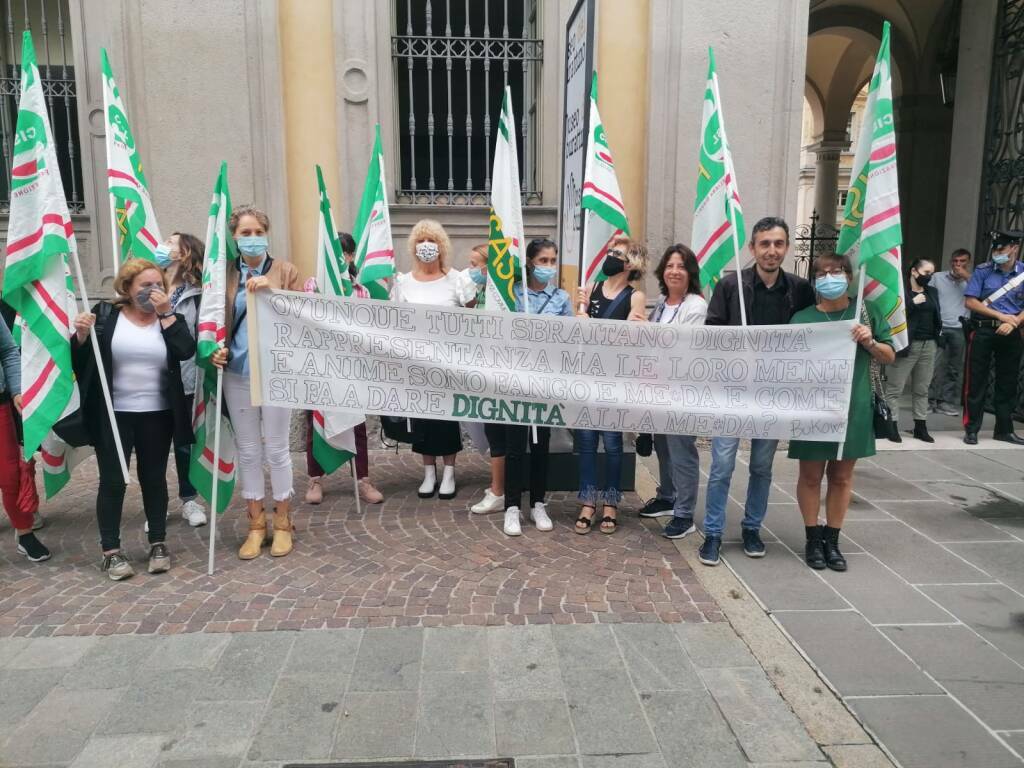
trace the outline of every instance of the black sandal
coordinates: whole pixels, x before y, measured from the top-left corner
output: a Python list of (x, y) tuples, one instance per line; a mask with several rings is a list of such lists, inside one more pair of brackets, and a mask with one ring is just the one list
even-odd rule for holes
[[(616, 532), (618, 526), (617, 517), (613, 517), (606, 515), (601, 518), (599, 525), (599, 530), (605, 534), (610, 535)], [(617, 508), (605, 505), (606, 508), (610, 508), (615, 510), (617, 516)], [(610, 528), (606, 528), (606, 526), (610, 526)]]
[[(575, 522), (574, 529), (575, 533), (582, 535), (588, 534), (591, 530), (593, 522), (593, 515), (596, 514), (596, 508), (585, 504), (581, 509), (581, 513)], [(582, 509), (591, 508), (593, 511), (590, 517), (584, 517), (582, 513)]]

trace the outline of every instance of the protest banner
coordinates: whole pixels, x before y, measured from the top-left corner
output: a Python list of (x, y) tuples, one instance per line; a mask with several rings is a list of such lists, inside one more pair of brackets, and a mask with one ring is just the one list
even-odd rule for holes
[(248, 295), (249, 337), (257, 353), (250, 357), (253, 402), (295, 408), (352, 411), (408, 417), (654, 433), (836, 441), (845, 440), (855, 347), (851, 337), (852, 321), (789, 326), (701, 327), (608, 321), (415, 305), (277, 291), (259, 291)]

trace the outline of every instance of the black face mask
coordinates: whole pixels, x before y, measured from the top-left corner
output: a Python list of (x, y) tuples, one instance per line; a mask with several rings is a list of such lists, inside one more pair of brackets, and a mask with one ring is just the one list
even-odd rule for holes
[(612, 256), (607, 256), (602, 265), (602, 271), (605, 276), (612, 277), (623, 272), (625, 268), (625, 264), (623, 260)]
[(917, 283), (923, 288), (928, 286), (932, 278), (931, 274), (926, 275), (920, 275), (916, 277)]

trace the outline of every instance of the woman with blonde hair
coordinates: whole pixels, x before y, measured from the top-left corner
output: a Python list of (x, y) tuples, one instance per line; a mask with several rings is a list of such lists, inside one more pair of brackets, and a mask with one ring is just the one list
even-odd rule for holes
[(138, 478), (142, 493), (149, 545), (148, 573), (161, 573), (170, 569), (170, 557), (165, 541), (168, 498), (166, 472), (172, 439), (183, 445), (193, 443), (190, 417), (180, 374), (180, 362), (194, 356), (196, 342), (182, 316), (172, 311), (164, 272), (151, 261), (134, 258), (124, 261), (113, 283), (118, 298), (112, 303), (102, 302), (76, 317), (72, 349), (73, 365), (80, 389), (83, 415), (96, 453), (99, 476), (96, 506), (103, 555), (102, 570), (114, 581), (135, 575), (128, 558), (121, 550), (120, 531), (125, 485), (108, 414), (99, 383), (95, 381), (98, 372), (92, 346), (86, 338), (94, 324), (120, 439), (127, 461), (136, 451)]
[(268, 465), (274, 502), (273, 535), (270, 554), (275, 557), (287, 555), (293, 547), (290, 501), (293, 494), (292, 462), (289, 443), (290, 409), (277, 406), (255, 406), (251, 403), (248, 328), (246, 320), (246, 296), (248, 292), (268, 289), (299, 290), (298, 271), (293, 264), (270, 257), (267, 235), (271, 225), (265, 212), (253, 206), (239, 206), (232, 211), (228, 224), (240, 255), (238, 260), (229, 264), (227, 271), (227, 302), (225, 324), (228, 330), (227, 345), (212, 356), (213, 364), (225, 369), (223, 383), (225, 403), (236, 438), (238, 474), (247, 509), (249, 532), (239, 551), (239, 558), (245, 560), (257, 558), (268, 536), (264, 505), (265, 485), (264, 462)]
[[(392, 300), (402, 302), (450, 307), (466, 306), (476, 298), (476, 289), (473, 281), (462, 272), (449, 268), (451, 244), (447, 234), (439, 222), (432, 219), (422, 219), (414, 225), (407, 241), (412, 262), (412, 271), (398, 275), (392, 290)], [(422, 419), (413, 419), (414, 440), (411, 450), (422, 455), (425, 476), (418, 490), (419, 498), (431, 498), (436, 492), (441, 499), (453, 499), (457, 493), (454, 472), (455, 456), (462, 448), (459, 422)], [(436, 459), (439, 455), (443, 461), (443, 473), (439, 484), (437, 480)]]
[[(598, 529), (603, 533), (612, 535), (617, 529), (617, 513), (622, 494), (620, 489), (623, 442), (623, 432), (576, 429), (574, 435), (579, 464), (579, 477), (580, 489), (578, 493), (581, 509), (575, 524), (575, 533), (586, 534), (590, 532), (598, 501), (603, 505)], [(646, 322), (645, 295), (630, 284), (642, 278), (647, 266), (647, 250), (644, 245), (625, 236), (620, 236), (612, 241), (601, 269), (605, 280), (577, 289), (577, 317), (596, 319)], [(604, 489), (597, 488), (597, 449), (599, 439), (604, 441)]]

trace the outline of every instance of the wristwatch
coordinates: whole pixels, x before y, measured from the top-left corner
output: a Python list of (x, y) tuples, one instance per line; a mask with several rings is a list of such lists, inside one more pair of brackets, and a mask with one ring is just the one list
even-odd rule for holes
[(173, 310), (165, 313), (158, 313), (157, 315), (159, 319), (165, 319), (174, 317), (175, 312), (174, 314)]

